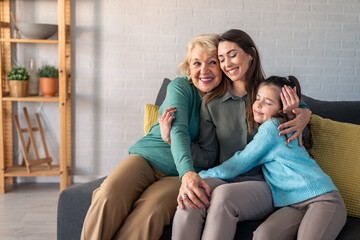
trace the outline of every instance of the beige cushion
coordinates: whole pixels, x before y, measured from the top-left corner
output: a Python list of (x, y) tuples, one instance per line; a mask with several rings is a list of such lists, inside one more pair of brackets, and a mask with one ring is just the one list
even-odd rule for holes
[(145, 104), (144, 111), (144, 129), (145, 135), (147, 134), (152, 126), (153, 125), (157, 122), (159, 114), (159, 107), (152, 104)]
[(338, 189), (345, 202), (348, 214), (348, 215), (360, 218), (360, 126), (358, 125), (333, 121), (329, 119), (325, 119), (313, 113), (311, 121), (311, 131), (313, 142), (313, 146), (310, 152), (323, 171), (329, 175)]

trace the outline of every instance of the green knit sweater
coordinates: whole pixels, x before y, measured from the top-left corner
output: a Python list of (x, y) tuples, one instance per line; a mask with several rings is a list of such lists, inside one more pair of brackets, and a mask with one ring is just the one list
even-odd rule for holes
[(186, 77), (184, 77), (174, 79), (168, 86), (166, 97), (159, 110), (159, 114), (161, 115), (165, 109), (174, 106), (176, 107), (175, 119), (173, 121), (170, 134), (171, 140), (171, 146), (164, 142), (161, 137), (159, 122), (153, 125), (148, 134), (135, 143), (129, 150), (129, 154), (138, 154), (147, 160), (151, 166), (170, 176), (181, 176), (189, 171), (195, 171), (191, 154), (190, 143), (195, 140), (198, 134), (199, 130), (200, 109), (201, 101), (200, 97), (195, 86), (189, 83)]

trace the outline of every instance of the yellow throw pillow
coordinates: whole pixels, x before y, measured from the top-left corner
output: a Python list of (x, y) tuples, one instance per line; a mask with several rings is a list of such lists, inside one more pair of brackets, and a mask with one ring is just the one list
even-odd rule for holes
[(339, 122), (330, 120), (313, 114), (311, 121), (311, 131), (313, 142), (313, 146), (310, 152), (318, 164), (331, 178), (338, 189), (346, 205), (348, 216), (360, 217), (360, 125)]
[(149, 132), (150, 128), (157, 122), (159, 114), (159, 107), (151, 104), (145, 104), (144, 113), (144, 129), (145, 135)]

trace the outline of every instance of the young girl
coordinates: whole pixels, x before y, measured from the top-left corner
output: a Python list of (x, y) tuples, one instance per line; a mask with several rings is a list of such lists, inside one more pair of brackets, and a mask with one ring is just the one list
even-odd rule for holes
[[(288, 136), (279, 136), (277, 128), (280, 124), (293, 117), (291, 112), (282, 112), (283, 107), (280, 98), (281, 89), (285, 86), (296, 87), (300, 99), (301, 93), (298, 80), (292, 76), (288, 78), (272, 76), (260, 84), (257, 89), (255, 102), (253, 104), (253, 119), (249, 119), (259, 131), (243, 151), (239, 151), (231, 158), (218, 166), (199, 173), (202, 178), (213, 177), (228, 180), (246, 172), (256, 166), (261, 165), (265, 179), (269, 185), (272, 193), (274, 207), (282, 207), (274, 213), (264, 222), (258, 228), (254, 233), (254, 239), (293, 239), (297, 236), (298, 240), (325, 239), (335, 239), (346, 222), (346, 209), (343, 201), (337, 189), (330, 179), (309, 155), (305, 148), (298, 145), (298, 140), (288, 143)], [(208, 212), (204, 231), (208, 232), (207, 236), (216, 235), (230, 224), (237, 223), (218, 220), (228, 219), (232, 206), (224, 204), (224, 208)], [(208, 221), (212, 218), (218, 221)]]

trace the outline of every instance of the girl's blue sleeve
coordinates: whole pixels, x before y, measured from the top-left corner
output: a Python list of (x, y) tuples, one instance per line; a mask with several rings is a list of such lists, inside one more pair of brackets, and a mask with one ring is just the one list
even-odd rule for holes
[[(245, 173), (254, 167), (265, 163), (273, 159), (272, 154), (273, 154), (272, 149), (273, 144), (272, 141), (271, 134), (267, 131), (266, 126), (262, 126), (254, 137), (254, 139), (247, 145), (243, 151), (239, 151), (235, 153), (233, 157), (216, 167), (208, 169), (209, 170), (199, 172), (199, 175), (203, 178), (210, 177), (214, 177), (222, 179), (231, 179), (241, 174)], [(271, 128), (275, 128), (276, 132), (277, 132), (275, 124), (268, 121), (264, 124), (268, 125), (272, 124), (275, 125)]]

